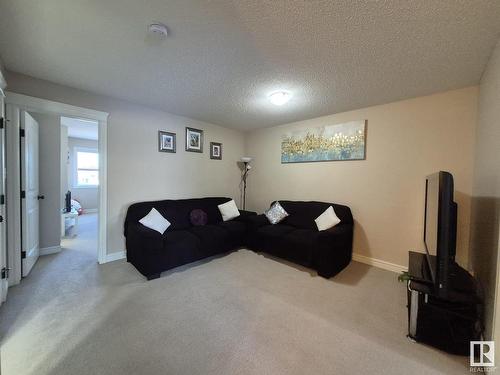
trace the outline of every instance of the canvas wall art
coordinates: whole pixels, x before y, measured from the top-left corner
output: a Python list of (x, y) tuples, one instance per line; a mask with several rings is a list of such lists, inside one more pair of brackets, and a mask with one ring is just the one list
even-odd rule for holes
[(360, 120), (332, 125), (327, 125), (320, 127), (289, 132), (283, 135), (281, 149), (281, 163), (288, 163), (351, 160), (364, 160), (366, 157), (366, 120)]

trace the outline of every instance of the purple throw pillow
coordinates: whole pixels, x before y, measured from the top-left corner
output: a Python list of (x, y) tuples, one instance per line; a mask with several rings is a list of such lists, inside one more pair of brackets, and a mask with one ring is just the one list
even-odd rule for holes
[(191, 211), (190, 216), (190, 221), (193, 226), (201, 226), (206, 225), (208, 221), (208, 217), (206, 213), (206, 212), (201, 209), (195, 209)]

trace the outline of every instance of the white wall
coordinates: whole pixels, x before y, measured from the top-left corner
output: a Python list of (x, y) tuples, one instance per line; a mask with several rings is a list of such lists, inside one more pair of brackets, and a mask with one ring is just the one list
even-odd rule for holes
[(3, 61), (0, 57), (0, 89), (4, 90), (6, 86), (5, 74), (6, 74), (3, 62)]
[[(472, 87), (428, 96), (391, 103), (250, 132), (246, 140), (246, 154), (256, 157), (248, 181), (248, 208), (263, 212), (273, 200), (315, 200), (345, 204), (351, 207), (355, 220), (354, 253), (407, 267), (409, 249), (424, 251), (422, 242), (425, 176), (440, 170), (451, 171), (455, 180), (455, 199), (459, 206), (457, 259), (464, 266), (468, 266), (470, 199), (472, 187), (473, 150), (477, 110), (478, 87)], [(286, 131), (367, 119), (367, 149), (366, 160), (286, 164), (281, 164), (281, 137)]]
[[(487, 339), (494, 337), (497, 345), (497, 360), (500, 360), (500, 290), (498, 283), (500, 216), (500, 41), (496, 47), (484, 72), (480, 84), (477, 136), (473, 191), (472, 239), (471, 240), (472, 258), (478, 279), (484, 288), (485, 294), (485, 312), (486, 334)], [(494, 317), (495, 296), (497, 302), (496, 317)], [(496, 320), (493, 328), (494, 318)]]
[[(209, 196), (225, 196), (237, 198), (239, 194), (240, 171), (236, 162), (244, 153), (244, 133), (215, 125), (178, 116), (132, 103), (94, 94), (11, 72), (6, 72), (10, 91), (41, 98), (102, 111), (110, 113), (108, 124), (108, 202), (107, 243), (108, 253), (124, 251), (123, 223), (127, 207), (134, 202), (157, 199)], [(186, 126), (205, 130), (205, 152), (201, 154), (184, 151), (184, 131)], [(177, 135), (177, 153), (173, 154), (158, 152), (158, 130), (174, 131)], [(209, 159), (208, 146), (210, 141), (223, 142), (223, 161)]]
[(67, 166), (67, 170), (68, 186), (72, 193), (72, 198), (80, 202), (84, 210), (94, 210), (98, 208), (98, 188), (96, 187), (81, 188), (76, 186), (75, 173), (75, 148), (81, 147), (98, 150), (98, 141), (78, 138), (69, 137), (68, 140), (69, 162)]
[(61, 203), (60, 199), (61, 193), (60, 189), (61, 173), (60, 154), (61, 144), (60, 146), (61, 135), (60, 116), (50, 114), (30, 113), (39, 125), (39, 178), (40, 194), (44, 195), (46, 199), (40, 200), (40, 248), (46, 248), (60, 245), (60, 239)]

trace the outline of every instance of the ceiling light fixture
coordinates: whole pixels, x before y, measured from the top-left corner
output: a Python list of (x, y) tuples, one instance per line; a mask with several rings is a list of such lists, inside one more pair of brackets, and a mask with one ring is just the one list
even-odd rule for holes
[(289, 101), (291, 97), (291, 94), (287, 92), (283, 91), (279, 91), (273, 93), (269, 95), (269, 100), (270, 100), (272, 104), (279, 106), (283, 105)]

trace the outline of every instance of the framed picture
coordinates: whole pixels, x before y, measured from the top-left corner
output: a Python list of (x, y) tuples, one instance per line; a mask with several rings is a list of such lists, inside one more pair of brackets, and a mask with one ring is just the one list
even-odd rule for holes
[(185, 149), (186, 151), (203, 153), (203, 130), (202, 130), (186, 127), (186, 144)]
[(349, 121), (348, 122), (289, 132), (282, 135), (281, 154), (281, 163), (290, 163), (349, 160), (366, 160), (366, 132), (367, 120)]
[(222, 143), (210, 142), (210, 159), (221, 160), (222, 160)]
[(158, 134), (158, 138), (159, 146), (158, 151), (163, 152), (175, 153), (176, 151), (176, 134), (171, 132), (159, 131)]

